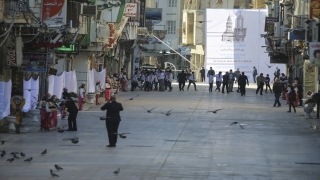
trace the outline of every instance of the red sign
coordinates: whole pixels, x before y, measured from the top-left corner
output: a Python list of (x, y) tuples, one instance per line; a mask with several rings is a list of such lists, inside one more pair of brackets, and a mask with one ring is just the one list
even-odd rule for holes
[(53, 17), (59, 15), (57, 14), (61, 13), (65, 3), (65, 0), (42, 0), (42, 21), (49, 20), (47, 19), (52, 19)]
[(310, 19), (313, 19), (313, 17), (320, 18), (320, 0), (310, 0), (310, 14), (309, 12), (310, 16)]

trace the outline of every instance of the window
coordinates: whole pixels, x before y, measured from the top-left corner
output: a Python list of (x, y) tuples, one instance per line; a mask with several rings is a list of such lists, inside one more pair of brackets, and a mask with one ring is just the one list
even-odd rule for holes
[(176, 32), (176, 21), (167, 21), (166, 25), (167, 29), (167, 34), (175, 34)]
[(177, 0), (168, 0), (169, 2), (169, 7), (177, 7)]

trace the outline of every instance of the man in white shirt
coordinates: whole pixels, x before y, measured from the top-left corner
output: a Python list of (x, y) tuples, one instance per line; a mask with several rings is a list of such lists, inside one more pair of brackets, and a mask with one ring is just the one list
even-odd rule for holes
[(229, 92), (233, 92), (233, 87), (235, 78), (235, 74), (233, 73), (232, 69), (230, 69), (229, 76)]
[(159, 91), (164, 91), (164, 72), (163, 74), (162, 70), (160, 70), (158, 81), (159, 81)]
[(189, 77), (189, 84), (187, 88), (187, 91), (189, 89), (191, 82), (194, 86), (196, 92), (197, 91), (195, 82), (196, 80), (196, 75), (195, 77), (194, 72), (192, 72), (192, 73)]
[(215, 91), (218, 90), (219, 90), (220, 93), (220, 89), (222, 80), (222, 72), (221, 71), (213, 77), (217, 78), (216, 79), (216, 87)]

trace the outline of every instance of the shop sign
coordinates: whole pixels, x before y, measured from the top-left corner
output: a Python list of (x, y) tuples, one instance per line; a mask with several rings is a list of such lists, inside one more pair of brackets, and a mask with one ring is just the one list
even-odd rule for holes
[(47, 54), (45, 53), (23, 53), (23, 60), (20, 68), (19, 69), (20, 71), (25, 72), (46, 72), (47, 60)]
[(320, 17), (320, 0), (310, 0), (310, 12), (309, 10), (310, 14), (309, 12), (310, 16), (310, 19), (314, 19), (312, 18), (315, 17), (319, 19)]
[(15, 49), (11, 48), (8, 48), (7, 58), (6, 65), (11, 66), (17, 66), (16, 55)]
[(315, 65), (320, 66), (320, 42), (309, 42), (309, 57), (310, 63), (311, 65)]
[(137, 13), (137, 3), (126, 3), (125, 6), (125, 10), (124, 15), (128, 17), (136, 17)]
[(57, 73), (57, 69), (51, 68), (49, 68), (49, 70), (48, 74), (52, 75), (56, 75)]
[(67, 6), (67, 0), (42, 0), (42, 21), (47, 25), (50, 27), (55, 27), (59, 26), (59, 27), (66, 24)]
[(277, 22), (278, 22), (278, 18), (272, 17), (266, 17), (265, 20), (265, 27), (264, 31), (267, 32), (274, 32), (274, 23)]
[(67, 44), (65, 47), (65, 45), (59, 48), (56, 48), (55, 51), (56, 54), (78, 54), (79, 52), (79, 44), (77, 43), (73, 44), (71, 44), (67, 46)]

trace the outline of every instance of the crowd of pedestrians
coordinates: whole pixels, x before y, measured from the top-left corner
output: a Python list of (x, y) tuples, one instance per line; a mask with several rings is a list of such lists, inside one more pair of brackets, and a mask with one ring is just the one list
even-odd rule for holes
[[(284, 73), (280, 73), (280, 70), (277, 66), (274, 73), (275, 78), (271, 81), (268, 73), (265, 77), (263, 73), (258, 75), (257, 67), (253, 67), (252, 75), (253, 81), (257, 85), (256, 94), (263, 95), (263, 92), (268, 94), (268, 90), (272, 94), (274, 93), (275, 98), (274, 107), (281, 107), (280, 98), (283, 98), (289, 106), (289, 113), (292, 107), (295, 113), (295, 106), (302, 106), (302, 96), (303, 92), (301, 83), (299, 78), (295, 78), (295, 83), (289, 85), (287, 77)], [(231, 69), (223, 74), (221, 71), (216, 74), (211, 66), (206, 75), (204, 67), (202, 67), (200, 71), (201, 78), (200, 81), (205, 83), (205, 79), (208, 78), (209, 85), (209, 92), (213, 92), (213, 88), (214, 80), (216, 85), (215, 92), (229, 93), (234, 92), (235, 83), (237, 91), (242, 96), (246, 96), (246, 87), (249, 86), (249, 80), (245, 73), (240, 71), (238, 67), (235, 71)], [(165, 71), (159, 69), (149, 70), (151, 69), (136, 68), (131, 80), (131, 91), (141, 90), (146, 91), (158, 91), (163, 92), (165, 91), (172, 92), (173, 89), (172, 84), (175, 78), (173, 72), (169, 69)], [(100, 93), (104, 92), (105, 100), (109, 102), (111, 95), (111, 89), (116, 89), (115, 95), (117, 93), (120, 85), (122, 87), (121, 92), (127, 92), (126, 88), (128, 81), (126, 71), (123, 67), (120, 74), (114, 73), (112, 78), (106, 77), (106, 89), (101, 89), (100, 82), (97, 82), (96, 87), (97, 100), (99, 97)], [(176, 81), (179, 85), (179, 91), (184, 91), (187, 82), (187, 92), (192, 84), (196, 92), (197, 90), (197, 85), (196, 84), (197, 78), (194, 71), (192, 71), (189, 66), (176, 75)], [(79, 87), (79, 110), (83, 109), (82, 108), (85, 97), (85, 89), (83, 88), (84, 84)], [(96, 99), (96, 104), (100, 104)], [(270, 86), (273, 82), (273, 87)]]

